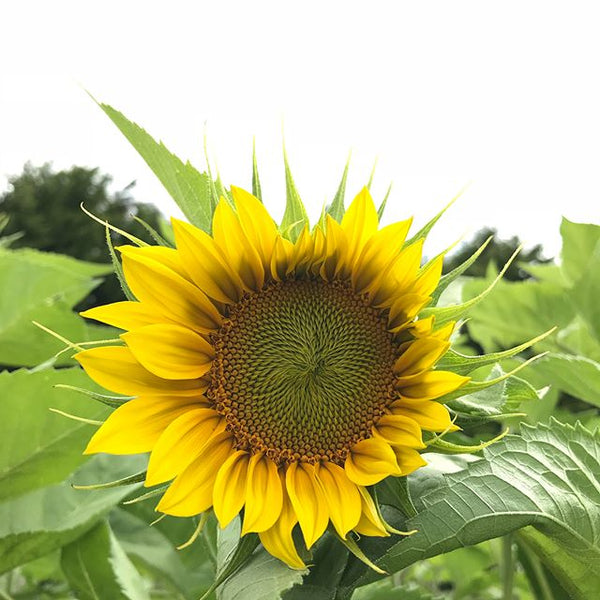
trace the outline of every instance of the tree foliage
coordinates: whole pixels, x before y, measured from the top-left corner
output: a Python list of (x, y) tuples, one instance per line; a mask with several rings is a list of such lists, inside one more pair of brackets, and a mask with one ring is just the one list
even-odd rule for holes
[[(9, 179), (10, 187), (0, 198), (0, 213), (4, 213), (9, 219), (2, 235), (14, 236), (11, 248), (29, 247), (44, 251), (69, 255), (85, 261), (98, 262), (109, 262), (104, 229), (85, 214), (79, 207), (82, 203), (89, 211), (112, 224), (141, 238), (148, 237), (146, 230), (133, 216), (142, 219), (155, 229), (159, 229), (160, 213), (157, 208), (150, 204), (136, 202), (130, 193), (134, 183), (119, 191), (110, 192), (112, 178), (98, 169), (76, 166), (66, 170), (54, 171), (48, 162), (39, 168), (28, 163), (21, 174)], [(121, 300), (123, 295), (115, 277), (111, 276), (88, 296), (83, 307)], [(115, 244), (124, 243), (124, 239), (116, 235)]]

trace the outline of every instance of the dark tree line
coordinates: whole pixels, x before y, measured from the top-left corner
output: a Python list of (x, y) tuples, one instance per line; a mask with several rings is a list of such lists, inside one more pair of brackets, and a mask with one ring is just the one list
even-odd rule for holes
[[(98, 169), (75, 166), (66, 170), (54, 171), (49, 163), (39, 167), (26, 164), (22, 173), (9, 179), (9, 189), (0, 196), (0, 212), (9, 218), (2, 235), (18, 234), (11, 244), (11, 248), (30, 247), (45, 251), (65, 254), (83, 260), (95, 262), (110, 262), (105, 237), (105, 229), (85, 214), (80, 208), (81, 202), (92, 213), (118, 227), (143, 239), (149, 238), (146, 230), (133, 216), (140, 218), (157, 230), (162, 216), (155, 206), (135, 201), (131, 193), (134, 183), (119, 191), (110, 192), (111, 177)], [(122, 300), (123, 295), (115, 276), (110, 276), (88, 297), (80, 308)], [(126, 243), (125, 239), (117, 235), (112, 237), (115, 245)]]

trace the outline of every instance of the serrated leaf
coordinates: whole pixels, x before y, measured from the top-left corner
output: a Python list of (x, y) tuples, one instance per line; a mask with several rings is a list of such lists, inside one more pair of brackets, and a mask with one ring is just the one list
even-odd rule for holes
[[(73, 541), (89, 530), (131, 491), (135, 486), (93, 491), (84, 491), (72, 489), (69, 481), (39, 489), (6, 501), (0, 504), (0, 573), (44, 555)], [(126, 459), (122, 457), (112, 460), (105, 456), (98, 456), (88, 461), (71, 476), (78, 481), (84, 483), (114, 479), (136, 470), (141, 466), (139, 457)]]
[(286, 205), (280, 229), (294, 243), (305, 225), (308, 225), (308, 217), (306, 211), (296, 187), (294, 181), (288, 162), (287, 154), (284, 147), (284, 160), (286, 187)]
[(212, 213), (210, 194), (210, 179), (208, 175), (200, 172), (188, 162), (184, 163), (176, 156), (169, 151), (162, 142), (157, 142), (145, 130), (135, 123), (130, 121), (120, 112), (106, 104), (98, 103), (99, 106), (124, 135), (156, 175), (176, 203), (190, 222), (208, 233), (211, 229)]
[(600, 243), (598, 243), (593, 253), (588, 258), (587, 265), (582, 275), (573, 288), (570, 295), (580, 315), (584, 321), (588, 330), (598, 343), (600, 343), (600, 304), (597, 299), (600, 298)]
[(61, 567), (77, 597), (82, 600), (149, 600), (150, 597), (140, 576), (104, 520), (84, 535), (62, 549), (61, 560)]
[[(64, 348), (64, 344), (33, 325), (32, 321), (37, 321), (62, 334), (73, 341), (79, 342), (110, 338), (115, 330), (107, 327), (88, 327), (82, 318), (72, 312), (72, 306), (87, 296), (101, 281), (96, 277), (109, 274), (112, 270), (110, 265), (88, 263), (65, 256), (29, 249), (9, 250), (0, 248), (0, 289), (4, 291), (0, 296), (0, 364), (14, 366), (34, 366), (45, 361)], [(64, 355), (57, 364), (63, 365), (71, 363), (69, 357)]]
[(52, 413), (49, 409), (54, 408), (74, 413), (93, 419), (103, 419), (111, 412), (100, 404), (54, 388), (57, 383), (94, 386), (80, 368), (45, 370), (34, 373), (24, 370), (0, 373), (0, 394), (3, 417), (0, 421), (0, 437), (3, 447), (0, 457), (0, 501), (19, 495), (44, 486), (60, 482), (84, 462), (83, 449), (96, 428), (76, 422)]
[[(432, 491), (422, 499), (425, 509), (401, 526), (417, 529), (417, 533), (399, 542), (395, 540), (367, 540), (363, 547), (368, 556), (375, 558), (378, 565), (393, 573), (419, 560), (494, 538), (528, 526), (552, 538), (553, 542), (580, 566), (576, 572), (553, 572), (562, 584), (578, 600), (589, 600), (600, 587), (600, 433), (593, 434), (580, 425), (573, 427), (552, 421), (551, 425), (521, 426), (521, 437), (512, 435), (484, 450), (484, 459), (471, 463), (467, 469), (446, 476), (446, 484)], [(342, 585), (350, 589), (373, 580), (375, 575), (367, 572), (355, 562), (347, 569)]]

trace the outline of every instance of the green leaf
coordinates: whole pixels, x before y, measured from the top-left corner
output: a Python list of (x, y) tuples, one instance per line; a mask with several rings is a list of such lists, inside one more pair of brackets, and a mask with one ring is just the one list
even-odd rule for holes
[[(470, 464), (467, 469), (446, 476), (446, 483), (422, 497), (424, 509), (415, 517), (399, 525), (419, 530), (415, 534), (398, 542), (397, 538), (365, 541), (363, 547), (365, 553), (375, 559), (379, 566), (392, 574), (417, 561), (497, 537), (528, 526), (550, 537), (557, 546), (579, 565), (578, 570), (554, 571), (554, 575), (576, 600), (587, 600), (593, 597), (600, 585), (600, 432), (593, 434), (579, 424), (573, 427), (552, 421), (550, 425), (521, 426), (522, 437), (511, 435), (484, 450), (484, 459)], [(342, 585), (350, 590), (376, 578), (355, 561), (346, 571)]]
[(574, 283), (579, 280), (588, 267), (588, 260), (593, 254), (600, 241), (600, 226), (591, 224), (574, 223), (563, 217), (560, 229), (563, 242), (561, 253), (561, 270), (564, 276), (569, 282)]
[[(87, 296), (100, 282), (96, 277), (109, 274), (112, 270), (110, 265), (82, 262), (66, 256), (40, 252), (32, 249), (9, 250), (0, 248), (0, 289), (4, 291), (0, 296), (0, 364), (15, 366), (34, 366), (48, 359), (64, 348), (64, 344), (33, 325), (32, 321), (36, 321), (74, 341), (81, 342), (113, 337), (113, 329), (106, 327), (89, 327), (82, 318), (72, 312), (72, 306)], [(69, 364), (69, 357), (59, 359), (58, 364)]]
[(549, 384), (555, 386), (571, 395), (596, 406), (600, 407), (600, 364), (584, 357), (572, 356), (564, 354), (548, 354), (540, 359), (534, 366), (535, 371), (543, 376)]
[(415, 586), (414, 584), (409, 584), (396, 586), (391, 579), (386, 579), (385, 581), (377, 582), (361, 588), (352, 596), (352, 600), (441, 600), (441, 596), (434, 597), (428, 592)]
[[(0, 573), (44, 555), (73, 541), (89, 530), (132, 490), (135, 486), (124, 487), (93, 491), (74, 490), (68, 481), (63, 483), (39, 489), (6, 501), (0, 504)], [(129, 459), (99, 456), (87, 461), (71, 478), (81, 483), (90, 483), (115, 479), (137, 470), (141, 467), (139, 457)]]
[(348, 173), (351, 156), (351, 151), (347, 159), (339, 186), (332, 202), (327, 209), (327, 213), (331, 215), (334, 220), (341, 222), (345, 211), (344, 202), (346, 187)]
[(491, 241), (493, 236), (490, 236), (468, 259), (451, 271), (441, 277), (437, 287), (432, 295), (432, 302), (434, 305), (438, 303), (440, 297), (444, 290), (455, 280), (460, 276), (475, 262)]
[(284, 146), (284, 159), (286, 187), (286, 205), (280, 229), (292, 242), (296, 241), (304, 226), (308, 224), (308, 217), (304, 206), (297, 190), (290, 170), (286, 151)]
[(212, 212), (210, 196), (210, 188), (211, 182), (208, 174), (200, 172), (188, 162), (184, 163), (167, 149), (162, 142), (157, 142), (143, 129), (135, 123), (128, 120), (124, 115), (107, 104), (97, 103), (128, 140), (156, 175), (176, 203), (190, 222), (205, 231), (211, 232)]
[(302, 580), (302, 572), (293, 570), (283, 563), (269, 554), (263, 549), (254, 551), (258, 543), (258, 536), (254, 534), (249, 534), (239, 539), (241, 527), (238, 517), (224, 530), (218, 530), (217, 563), (217, 600), (245, 600), (249, 598), (256, 600), (269, 600), (273, 598), (279, 598), (282, 593)]
[[(472, 337), (488, 352), (509, 348), (554, 327), (562, 328), (569, 324), (575, 315), (575, 310), (563, 287), (548, 281), (536, 281), (514, 282), (500, 281), (486, 300), (470, 310), (469, 331)], [(487, 284), (485, 280), (471, 280), (463, 288), (463, 298), (470, 298), (478, 295)], [(548, 349), (556, 351), (556, 345), (552, 336), (536, 347), (540, 351)]]
[(150, 596), (146, 590), (143, 580), (127, 556), (107, 524), (104, 520), (75, 541), (63, 548), (61, 558), (61, 566), (75, 594), (82, 600), (149, 600)]
[(0, 394), (3, 418), (0, 422), (0, 437), (3, 447), (0, 457), (0, 501), (51, 484), (60, 482), (84, 462), (83, 451), (95, 428), (91, 426), (73, 421), (53, 413), (49, 409), (54, 408), (94, 419), (103, 419), (111, 412), (100, 404), (54, 388), (55, 384), (62, 383), (74, 385), (94, 385), (80, 368), (55, 370), (45, 370), (34, 373), (24, 370), (0, 373)]
[[(188, 549), (177, 551), (173, 542), (156, 526), (149, 527), (149, 522), (154, 519), (156, 514), (152, 509), (148, 510), (148, 516), (147, 520), (133, 514), (127, 509), (114, 509), (110, 515), (110, 524), (112, 529), (126, 553), (136, 564), (141, 564), (170, 585), (175, 590), (195, 600), (209, 588), (214, 578), (214, 571), (208, 559), (193, 553), (194, 559), (190, 569), (184, 560), (190, 554)], [(163, 528), (173, 529), (172, 525), (178, 525), (174, 529), (178, 530), (178, 526), (183, 519), (176, 519), (162, 520), (161, 524)]]
[(436, 324), (439, 325), (462, 318), (468, 314), (488, 296), (498, 284), (506, 271), (515, 258), (520, 249), (520, 247), (509, 259), (500, 272), (490, 283), (485, 282), (485, 288), (479, 293), (461, 304), (439, 307), (426, 308), (421, 313), (421, 317), (435, 316)]
[(381, 222), (387, 203), (392, 188), (392, 184), (391, 182), (382, 201), (377, 211), (378, 215), (379, 222)]
[(256, 152), (255, 141), (253, 138), (253, 145), (252, 168), (252, 194), (262, 202), (262, 193), (257, 163)]
[(410, 245), (417, 241), (422, 239), (426, 239), (430, 232), (438, 221), (460, 196), (464, 190), (461, 190), (452, 200), (429, 221), (414, 235), (410, 239), (405, 242), (405, 246)]
[(597, 301), (600, 297), (600, 242), (596, 247), (594, 252), (589, 256), (586, 268), (581, 277), (574, 286), (571, 295), (579, 313), (587, 325), (586, 329), (595, 337), (596, 341), (600, 343), (600, 302)]

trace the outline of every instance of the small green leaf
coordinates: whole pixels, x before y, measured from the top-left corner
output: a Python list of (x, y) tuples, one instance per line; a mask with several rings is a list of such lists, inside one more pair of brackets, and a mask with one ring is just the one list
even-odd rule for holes
[(435, 225), (444, 214), (454, 203), (462, 194), (465, 190), (463, 189), (438, 213), (427, 223), (413, 236), (408, 240), (406, 241), (405, 245), (407, 246), (415, 242), (426, 238)]
[(560, 229), (563, 243), (561, 253), (561, 270), (564, 276), (569, 282), (574, 283), (579, 280), (587, 269), (589, 257), (593, 255), (595, 250), (600, 243), (600, 225), (578, 223), (572, 222), (563, 217)]
[(350, 152), (347, 159), (339, 186), (332, 202), (327, 209), (327, 213), (331, 215), (334, 220), (340, 223), (345, 211), (344, 202), (347, 179), (351, 156), (351, 152)]
[(210, 181), (209, 176), (196, 170), (189, 162), (184, 163), (167, 149), (162, 142), (157, 142), (143, 129), (135, 123), (128, 120), (123, 114), (106, 104), (96, 102), (98, 105), (119, 129), (141, 156), (159, 179), (176, 203), (190, 222), (205, 231), (210, 233), (213, 212), (210, 196)]
[(284, 158), (286, 187), (286, 205), (280, 229), (293, 243), (297, 240), (300, 233), (304, 226), (308, 224), (308, 217), (304, 206), (297, 190), (290, 170), (285, 145), (283, 150)]
[(436, 305), (442, 293), (451, 283), (465, 272), (477, 259), (485, 249), (492, 239), (491, 235), (471, 256), (460, 265), (451, 271), (442, 276), (435, 291), (432, 293), (432, 304)]
[(72, 589), (80, 600), (150, 600), (143, 581), (107, 524), (104, 520), (78, 539), (63, 548), (61, 558), (62, 569)]
[(253, 139), (253, 144), (252, 167), (252, 194), (262, 202), (262, 193), (257, 164), (256, 151), (255, 143), (255, 139)]
[(387, 203), (392, 188), (392, 184), (391, 182), (384, 197), (378, 209), (378, 218), (380, 222), (381, 222)]
[(465, 316), (487, 296), (488, 296), (497, 284), (502, 278), (504, 274), (517, 255), (521, 248), (519, 248), (511, 257), (497, 276), (488, 287), (475, 297), (461, 304), (449, 306), (427, 308), (422, 311), (420, 315), (423, 318), (433, 315), (435, 316), (436, 325), (441, 325), (450, 321), (456, 320)]

